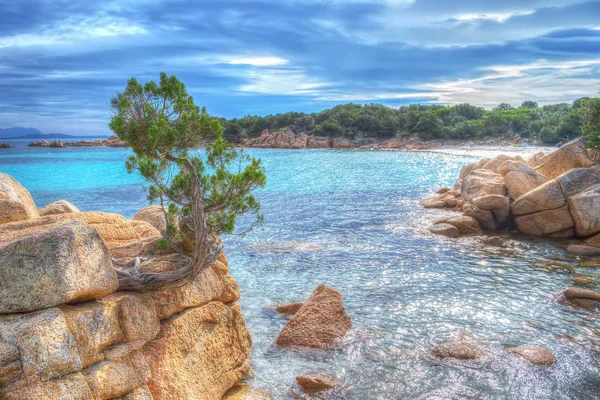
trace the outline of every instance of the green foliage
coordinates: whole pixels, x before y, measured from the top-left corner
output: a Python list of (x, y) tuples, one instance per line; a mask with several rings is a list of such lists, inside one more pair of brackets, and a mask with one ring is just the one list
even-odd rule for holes
[[(243, 214), (255, 215), (255, 224), (261, 222), (260, 204), (251, 193), (257, 188), (265, 186), (266, 178), (260, 160), (249, 156), (242, 150), (237, 149), (223, 138), (223, 130), (218, 119), (210, 117), (205, 109), (200, 109), (186, 90), (184, 84), (175, 77), (161, 73), (159, 85), (151, 81), (142, 86), (135, 78), (129, 80), (125, 91), (118, 93), (111, 101), (113, 113), (110, 128), (120, 139), (126, 141), (135, 153), (127, 159), (126, 166), (130, 173), (136, 171), (149, 182), (148, 199), (169, 207), (166, 212), (168, 224), (164, 239), (172, 242), (182, 238), (176, 221), (199, 216), (194, 214), (194, 201), (202, 203), (201, 216), (209, 234), (234, 233), (236, 219)], [(237, 138), (243, 128), (229, 123), (227, 134), (230, 138)], [(199, 183), (198, 198), (192, 196), (194, 181)], [(191, 152), (205, 145), (204, 157)]]
[(582, 133), (589, 147), (593, 147), (600, 146), (600, 98), (593, 98), (582, 101)]

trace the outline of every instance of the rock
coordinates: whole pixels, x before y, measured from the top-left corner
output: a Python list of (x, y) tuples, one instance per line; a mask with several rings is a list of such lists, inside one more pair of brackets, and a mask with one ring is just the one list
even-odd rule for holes
[(0, 314), (31, 311), (66, 303), (75, 303), (103, 297), (115, 291), (118, 286), (117, 277), (107, 249), (98, 233), (87, 224), (77, 221), (56, 225), (45, 231), (15, 241), (4, 246), (0, 252), (0, 282), (11, 282), (11, 285), (0, 285)]
[(354, 144), (346, 140), (339, 138), (335, 138), (331, 139), (331, 146), (332, 148), (341, 149), (348, 149), (355, 148)]
[(446, 187), (445, 187), (438, 189), (436, 192), (436, 194), (444, 194), (450, 191), (450, 189)]
[(590, 278), (582, 276), (573, 276), (571, 279), (574, 284), (581, 285), (592, 286), (596, 286), (600, 284), (600, 282)]
[(260, 137), (249, 139), (244, 145), (245, 147), (254, 148), (268, 148), (291, 149), (301, 149), (306, 148), (308, 139), (307, 135), (303, 134), (296, 135), (289, 127), (286, 127), (270, 134), (268, 130), (263, 131)]
[(566, 199), (557, 180), (551, 180), (538, 187), (518, 197), (511, 205), (511, 210), (514, 215), (525, 215), (547, 210), (563, 207), (566, 203)]
[(535, 365), (541, 365), (548, 366), (554, 364), (556, 361), (554, 354), (550, 351), (546, 349), (538, 347), (518, 347), (516, 348), (512, 348), (506, 349), (509, 351), (520, 356), (529, 362)]
[(463, 201), (470, 202), (477, 198), (489, 195), (506, 195), (506, 187), (504, 182), (504, 178), (500, 175), (488, 170), (476, 170), (463, 179), (461, 191)]
[(585, 242), (586, 245), (597, 247), (600, 247), (600, 234), (597, 234), (593, 236), (586, 239)]
[[(545, 176), (544, 176), (522, 163), (516, 163), (520, 165), (519, 169), (514, 169), (507, 173), (504, 178), (508, 192), (511, 198), (516, 199), (525, 194), (549, 181)], [(515, 163), (512, 161), (506, 161), (503, 166), (507, 163)], [(502, 167), (498, 170), (502, 169)]]
[(600, 310), (600, 293), (591, 290), (578, 288), (569, 288), (559, 294), (558, 298), (558, 302), (561, 304), (579, 308), (583, 308), (591, 310)]
[(600, 232), (600, 185), (596, 185), (587, 189), (568, 198), (567, 200), (570, 212), (573, 218), (577, 235), (583, 237), (593, 235)]
[(476, 219), (482, 229), (487, 230), (496, 230), (497, 227), (492, 212), (488, 210), (482, 210), (478, 208), (472, 204), (464, 204), (463, 207), (463, 214), (466, 216), (472, 217)]
[(285, 346), (294, 345), (325, 349), (338, 342), (348, 331), (351, 327), (351, 321), (344, 308), (341, 294), (337, 291), (320, 284), (314, 291), (298, 312), (296, 312), (283, 329), (277, 339), (277, 344)]
[(461, 233), (458, 228), (452, 225), (445, 223), (439, 223), (441, 224), (436, 224), (429, 227), (428, 230), (432, 233), (438, 235), (446, 236), (452, 238), (459, 237)]
[(55, 202), (51, 203), (44, 207), (39, 210), (39, 215), (42, 216), (58, 214), (73, 213), (81, 212), (77, 207), (65, 200), (60, 200)]
[(0, 148), (12, 148), (15, 147), (10, 144), (11, 143), (6, 142), (2, 142), (1, 144), (0, 142)]
[(228, 306), (218, 302), (211, 302), (201, 307), (188, 309), (162, 322), (161, 331), (157, 338), (148, 343), (143, 350), (151, 371), (151, 377), (148, 385), (155, 399), (169, 400), (190, 399), (220, 399), (238, 381), (248, 375), (250, 368), (246, 361), (250, 351), (251, 339), (238, 305)]
[(81, 373), (75, 373), (56, 380), (52, 380), (35, 383), (29, 386), (14, 388), (7, 391), (2, 400), (25, 400), (38, 399), (67, 400), (85, 400), (94, 399), (89, 387), (85, 379)]
[(324, 376), (316, 375), (300, 375), (295, 378), (298, 384), (304, 392), (309, 393), (315, 393), (335, 388), (341, 385), (337, 380), (332, 378)]
[(459, 180), (462, 180), (469, 175), (474, 171), (478, 164), (478, 162), (473, 162), (462, 166), (460, 170), (459, 176)]
[(525, 162), (521, 156), (515, 156), (513, 157), (502, 154), (501, 154), (486, 162), (482, 167), (482, 169), (487, 169), (497, 173), (499, 168), (505, 161), (509, 160), (516, 161)]
[(481, 229), (478, 222), (473, 217), (465, 216), (463, 215), (446, 219), (436, 222), (436, 225), (442, 223), (448, 224), (453, 226), (458, 229), (461, 235), (479, 234), (481, 233)]
[(504, 240), (500, 237), (496, 236), (492, 236), (490, 237), (486, 237), (482, 239), (482, 243), (493, 246), (499, 247), (503, 247), (504, 245)]
[(545, 153), (541, 152), (539, 152), (526, 156), (524, 160), (525, 164), (534, 169), (538, 167), (541, 160), (545, 155)]
[(480, 358), (484, 355), (478, 348), (471, 344), (467, 342), (459, 341), (452, 342), (438, 345), (433, 349), (432, 354), (437, 357), (444, 358), (448, 358), (448, 357), (460, 359), (475, 359)]
[(547, 237), (554, 238), (572, 238), (576, 236), (576, 235), (574, 227), (570, 227), (563, 230), (549, 234), (548, 233)]
[(567, 206), (564, 206), (560, 208), (552, 210), (548, 210), (526, 215), (519, 216), (515, 217), (515, 222), (519, 231), (532, 235), (539, 236), (546, 236), (550, 234), (565, 230), (575, 225)]
[(597, 164), (590, 158), (583, 142), (580, 138), (572, 141), (566, 144), (559, 149), (543, 157), (539, 162), (539, 165), (536, 170), (551, 180), (575, 168), (587, 168), (592, 167)]
[(144, 385), (138, 388), (137, 388), (131, 392), (128, 393), (117, 399), (115, 400), (153, 400), (153, 397), (151, 392), (147, 385)]
[(557, 177), (556, 180), (559, 184), (565, 197), (570, 197), (593, 186), (600, 184), (600, 166), (596, 166), (589, 168), (577, 168), (569, 171)]
[(117, 214), (94, 212), (81, 212), (77, 213), (73, 213), (54, 215), (49, 215), (34, 219), (15, 222), (0, 225), (0, 245), (8, 243), (21, 238), (27, 236), (47, 230), (49, 226), (57, 223), (71, 221), (80, 221), (85, 222), (93, 227), (102, 237), (109, 248), (117, 247), (137, 242), (141, 240), (150, 240), (160, 238), (161, 234), (152, 226), (144, 221), (129, 221), (122, 216)]
[(587, 267), (585, 268), (594, 267), (600, 267), (600, 260), (584, 260), (586, 261), (582, 261), (579, 263), (579, 267)]
[(574, 254), (584, 256), (595, 256), (600, 255), (600, 247), (596, 247), (581, 245), (576, 245), (572, 244), (567, 247), (567, 251)]
[(43, 141), (36, 142), (32, 142), (27, 145), (29, 147), (43, 147), (62, 148), (67, 147), (67, 145), (61, 140), (55, 140), (51, 142), (50, 142), (46, 140), (41, 140)]
[(0, 172), (0, 224), (16, 221), (26, 220), (39, 217), (37, 208), (29, 192), (22, 185), (9, 175)]
[(295, 314), (304, 304), (304, 302), (297, 302), (295, 303), (288, 303), (279, 305), (275, 308), (277, 312), (285, 314)]
[(445, 201), (437, 196), (433, 197), (430, 197), (422, 200), (419, 204), (424, 208), (443, 208), (447, 207)]
[(166, 228), (166, 219), (164, 215), (163, 208), (160, 206), (149, 206), (144, 208), (134, 215), (133, 220), (143, 221), (147, 222), (155, 228), (160, 232), (164, 232)]
[(472, 203), (478, 208), (484, 210), (488, 210), (503, 209), (509, 207), (510, 201), (508, 197), (501, 195), (488, 195), (473, 199)]
[(236, 385), (228, 390), (225, 394), (221, 400), (272, 400), (272, 398), (268, 392), (264, 390), (254, 388), (250, 385), (242, 383), (236, 383)]

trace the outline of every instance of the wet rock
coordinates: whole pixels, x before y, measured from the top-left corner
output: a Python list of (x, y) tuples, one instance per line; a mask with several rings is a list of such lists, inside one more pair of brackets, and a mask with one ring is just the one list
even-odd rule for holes
[(0, 285), (0, 314), (31, 311), (67, 303), (81, 302), (103, 297), (115, 291), (118, 286), (117, 277), (106, 246), (96, 231), (88, 225), (82, 222), (73, 221), (68, 223), (58, 224), (46, 230), (15, 241), (4, 246), (0, 254), (0, 282), (10, 282), (10, 285)]
[(337, 291), (320, 284), (311, 295), (298, 312), (296, 312), (283, 329), (277, 339), (277, 344), (286, 346), (291, 345), (306, 346), (316, 348), (327, 348), (339, 341), (348, 331), (351, 327), (351, 321), (344, 308), (341, 294)]
[(561, 148), (543, 157), (539, 162), (539, 165), (536, 170), (551, 180), (565, 173), (575, 168), (587, 168), (592, 167), (597, 164), (590, 158), (582, 139), (576, 139), (561, 147)]
[(337, 380), (330, 377), (323, 376), (317, 375), (300, 375), (295, 378), (298, 384), (304, 392), (309, 393), (315, 393), (335, 388), (341, 385)]
[(573, 220), (567, 206), (556, 209), (543, 211), (532, 214), (517, 216), (515, 220), (517, 227), (521, 232), (537, 236), (545, 236), (554, 233), (559, 232), (574, 226)]
[(58, 214), (73, 213), (81, 212), (78, 208), (69, 202), (65, 200), (61, 200), (51, 203), (44, 207), (39, 210), (39, 215), (42, 216)]
[(39, 217), (37, 208), (29, 192), (22, 185), (9, 175), (0, 172), (0, 224), (16, 221), (26, 220)]
[[(505, 182), (509, 194), (511, 198), (516, 199), (525, 194), (548, 182), (548, 178), (529, 167), (523, 163), (512, 161), (505, 161), (499, 169), (499, 171), (506, 171), (510, 167), (509, 172), (504, 175)], [(509, 167), (506, 165), (510, 163)]]
[(446, 223), (439, 223), (441, 224), (436, 224), (429, 227), (428, 229), (431, 233), (448, 237), (453, 238), (459, 237), (461, 234), (460, 230), (454, 226)]
[(458, 216), (436, 222), (436, 225), (442, 223), (448, 224), (453, 226), (458, 229), (461, 235), (479, 234), (481, 233), (481, 229), (477, 220), (472, 217), (462, 215), (464, 216)]
[(556, 358), (552, 352), (546, 349), (538, 347), (519, 347), (515, 348), (511, 348), (507, 350), (523, 358), (529, 362), (535, 365), (541, 365), (548, 366), (553, 364), (556, 362)]
[(600, 185), (596, 185), (570, 197), (567, 200), (571, 214), (573, 218), (577, 235), (583, 237), (593, 235), (600, 232)]
[(574, 195), (592, 186), (600, 184), (600, 166), (595, 166), (590, 168), (577, 168), (569, 171), (557, 177), (556, 180), (559, 184), (564, 195), (564, 196), (569, 197)]
[(511, 205), (511, 210), (514, 215), (525, 215), (547, 210), (556, 209), (562, 207), (566, 204), (566, 199), (557, 180), (551, 180), (517, 198)]
[(503, 176), (488, 170), (476, 170), (463, 179), (461, 191), (463, 201), (470, 202), (477, 198), (489, 195), (506, 195), (506, 188)]
[(567, 251), (573, 254), (584, 256), (596, 256), (600, 255), (600, 247), (596, 247), (581, 245), (572, 245), (574, 244), (567, 246)]
[(496, 236), (492, 236), (490, 237), (486, 237), (481, 240), (483, 243), (489, 245), (499, 247), (503, 247), (505, 243), (503, 238)]
[(557, 299), (560, 304), (566, 305), (574, 307), (587, 309), (592, 310), (600, 310), (600, 293), (591, 290), (578, 288), (569, 288), (559, 294)]
[(579, 263), (579, 267), (588, 267), (586, 268), (593, 267), (600, 267), (600, 260), (585, 260), (587, 261), (582, 261)]
[(287, 303), (276, 306), (275, 310), (280, 313), (285, 314), (295, 314), (304, 304), (304, 302), (297, 302), (295, 303)]
[(467, 342), (459, 341), (452, 342), (438, 345), (433, 349), (432, 354), (437, 357), (444, 358), (471, 359), (477, 359), (482, 357), (483, 353), (476, 347), (474, 345)]
[(573, 276), (571, 279), (574, 284), (578, 285), (593, 286), (597, 286), (600, 282), (597, 281), (588, 277), (580, 276)]

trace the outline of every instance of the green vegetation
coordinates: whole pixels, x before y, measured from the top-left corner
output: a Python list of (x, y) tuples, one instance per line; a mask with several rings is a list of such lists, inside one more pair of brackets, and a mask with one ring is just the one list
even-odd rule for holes
[[(309, 114), (293, 112), (262, 117), (256, 116), (247, 116), (230, 120), (221, 119), (224, 129), (224, 136), (231, 141), (240, 142), (260, 135), (264, 129), (276, 130), (289, 126), (295, 133), (304, 133), (315, 136), (340, 137), (355, 141), (371, 141), (395, 137), (416, 136), (423, 140), (444, 139), (472, 139), (508, 137), (521, 138), (529, 141), (550, 144), (573, 139), (582, 135), (582, 116), (592, 113), (584, 104), (599, 104), (600, 99), (581, 98), (570, 104), (565, 103), (541, 106), (533, 101), (525, 101), (518, 108), (504, 103), (490, 110), (466, 104), (450, 106), (432, 105), (412, 105), (392, 108), (377, 104), (362, 105), (352, 104), (344, 104), (322, 112)], [(599, 130), (597, 122), (588, 124), (585, 129), (596, 132), (596, 138)], [(593, 137), (593, 133), (585, 137)]]
[[(164, 241), (190, 259), (186, 267), (172, 273), (120, 273), (121, 288), (132, 290), (147, 290), (170, 285), (176, 285), (196, 275), (214, 262), (223, 249), (219, 234), (233, 233), (237, 217), (244, 214), (251, 214), (257, 217), (253, 225), (261, 222), (260, 205), (252, 194), (253, 190), (264, 186), (266, 181), (264, 170), (259, 159), (252, 158), (223, 139), (223, 131), (218, 119), (210, 117), (204, 108), (200, 110), (181, 82), (174, 76), (168, 77), (165, 73), (161, 73), (159, 85), (151, 81), (142, 86), (135, 78), (130, 79), (124, 92), (119, 93), (110, 101), (114, 113), (109, 127), (120, 139), (128, 143), (134, 152), (125, 163), (129, 172), (137, 171), (150, 183), (148, 199), (169, 208), (165, 213), (167, 228), (163, 233)], [(203, 145), (206, 145), (203, 159), (189, 152)], [(182, 248), (189, 248), (186, 243), (195, 249), (193, 255), (185, 252)]]
[(582, 131), (584, 137), (587, 143), (590, 147), (596, 146), (600, 146), (600, 98), (594, 98), (584, 101), (582, 107), (582, 118), (583, 122)]

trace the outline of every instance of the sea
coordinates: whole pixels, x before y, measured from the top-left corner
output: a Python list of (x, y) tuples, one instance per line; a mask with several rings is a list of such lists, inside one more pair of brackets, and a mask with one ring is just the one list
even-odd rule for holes
[[(344, 385), (320, 398), (348, 399), (600, 399), (600, 326), (597, 314), (574, 310), (557, 303), (555, 294), (573, 285), (573, 277), (586, 277), (600, 281), (600, 269), (578, 267), (580, 259), (565, 252), (565, 242), (506, 235), (507, 247), (491, 247), (473, 239), (450, 239), (430, 234), (426, 227), (449, 212), (422, 209), (418, 201), (444, 186), (452, 186), (462, 165), (480, 158), (472, 152), (434, 152), (248, 149), (249, 154), (261, 158), (267, 173), (267, 186), (256, 194), (262, 205), (265, 224), (246, 235), (223, 237), (231, 273), (239, 283), (242, 296), (240, 304), (253, 339), (251, 362), (254, 371), (251, 385), (269, 391), (275, 399), (302, 398), (294, 380), (297, 375), (318, 374), (334, 377)], [(28, 148), (25, 142), (12, 149), (0, 149), (0, 172), (12, 175), (30, 191), (38, 207), (60, 199), (68, 200), (84, 211), (116, 212), (130, 218), (148, 203), (143, 178), (126, 172), (124, 161), (131, 152), (127, 149), (99, 148)], [(274, 342), (289, 318), (274, 311), (275, 304), (306, 300), (320, 282), (341, 292), (353, 325), (348, 335), (331, 350), (284, 348)], [(464, 337), (477, 343), (485, 352), (483, 359), (466, 361), (436, 358), (430, 354), (435, 345)], [(531, 365), (505, 349), (520, 346), (540, 346), (553, 351), (558, 361), (550, 368)], [(242, 218), (239, 229), (251, 222)]]

